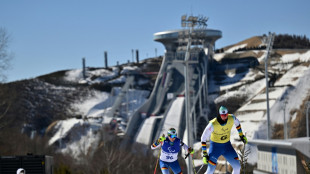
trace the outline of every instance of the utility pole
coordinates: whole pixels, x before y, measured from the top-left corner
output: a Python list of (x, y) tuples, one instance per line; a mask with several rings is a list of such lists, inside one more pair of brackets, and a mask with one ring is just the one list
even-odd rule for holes
[(85, 58), (82, 58), (82, 62), (83, 72), (83, 78), (85, 81), (86, 77), (86, 63)]
[(275, 34), (276, 33), (271, 33), (269, 32), (268, 40), (267, 51), (265, 59), (265, 71), (266, 87), (266, 95), (267, 111), (267, 140), (270, 140), (271, 131), (270, 130), (271, 125), (270, 124), (270, 119), (269, 102), (269, 89), (268, 72), (268, 60), (272, 47)]
[(284, 104), (284, 118), (283, 122), (284, 130), (284, 139), (287, 140), (288, 139), (288, 135), (287, 132), (289, 131), (287, 131), (286, 116), (286, 106), (288, 101), (286, 100), (288, 99), (285, 99)]
[(105, 64), (105, 68), (108, 68), (108, 56), (107, 51), (104, 51), (104, 58)]
[(309, 113), (310, 105), (310, 101), (308, 101), (307, 104), (306, 120), (306, 129), (307, 127), (306, 131), (307, 129), (307, 134), (306, 134), (308, 138), (309, 136)]
[(136, 49), (136, 63), (139, 63), (139, 51), (140, 50)]
[(134, 64), (134, 49), (130, 50), (132, 51), (132, 61)]

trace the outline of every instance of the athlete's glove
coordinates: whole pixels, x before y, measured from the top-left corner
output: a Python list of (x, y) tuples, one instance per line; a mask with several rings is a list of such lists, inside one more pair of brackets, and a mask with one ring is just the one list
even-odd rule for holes
[(190, 147), (188, 149), (188, 153), (190, 154), (194, 154), (194, 149)]
[(164, 134), (156, 141), (159, 143), (160, 143), (166, 140), (166, 138)]
[(248, 142), (247, 138), (245, 137), (247, 136), (241, 135), (240, 138), (244, 144), (247, 144)]
[(207, 153), (204, 153), (203, 156), (203, 162), (204, 164), (208, 164), (209, 157)]

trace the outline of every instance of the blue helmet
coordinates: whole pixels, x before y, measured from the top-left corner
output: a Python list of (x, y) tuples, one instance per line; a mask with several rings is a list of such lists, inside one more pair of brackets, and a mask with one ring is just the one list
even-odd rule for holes
[(175, 129), (174, 128), (170, 128), (167, 133), (170, 138), (174, 138), (177, 137), (177, 134)]
[(219, 108), (219, 114), (228, 114), (228, 111), (226, 107), (222, 106)]

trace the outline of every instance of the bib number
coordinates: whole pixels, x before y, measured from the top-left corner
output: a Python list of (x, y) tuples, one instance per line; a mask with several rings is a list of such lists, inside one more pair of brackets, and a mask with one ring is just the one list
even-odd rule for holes
[(168, 159), (172, 160), (173, 158), (173, 156), (166, 156), (166, 159), (170, 160)]
[(223, 140), (227, 139), (227, 135), (225, 135), (221, 137), (221, 140)]

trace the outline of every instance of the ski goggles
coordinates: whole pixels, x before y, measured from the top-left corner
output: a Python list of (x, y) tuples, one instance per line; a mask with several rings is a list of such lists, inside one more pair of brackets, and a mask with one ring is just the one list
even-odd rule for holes
[(176, 138), (177, 135), (175, 134), (176, 135), (170, 134), (167, 135), (171, 138)]
[(220, 116), (224, 117), (228, 116), (228, 113), (224, 114), (220, 114)]
[(177, 135), (176, 130), (173, 129), (168, 131), (168, 136), (171, 138), (175, 138)]

